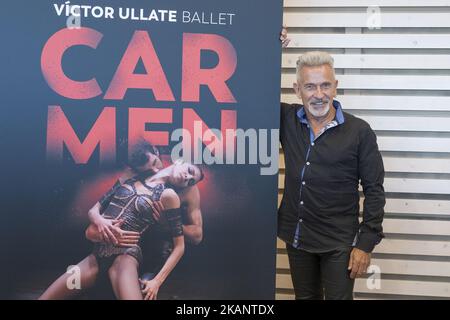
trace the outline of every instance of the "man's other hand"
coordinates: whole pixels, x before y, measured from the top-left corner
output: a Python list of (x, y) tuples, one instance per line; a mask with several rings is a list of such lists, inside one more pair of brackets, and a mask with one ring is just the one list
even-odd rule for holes
[(351, 251), (350, 258), (348, 268), (348, 270), (351, 270), (350, 276), (351, 280), (361, 276), (367, 272), (367, 269), (370, 264), (371, 256), (371, 254), (363, 251), (357, 248), (353, 248), (352, 253)]

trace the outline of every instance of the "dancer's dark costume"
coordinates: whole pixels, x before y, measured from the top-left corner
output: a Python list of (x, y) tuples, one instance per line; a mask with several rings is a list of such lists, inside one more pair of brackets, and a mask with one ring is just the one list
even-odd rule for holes
[[(166, 188), (164, 184), (159, 184), (155, 186), (147, 186), (144, 181), (139, 181), (149, 190), (148, 194), (138, 194), (135, 187), (136, 179), (130, 179), (121, 185), (117, 185), (111, 189), (110, 194), (104, 195), (109, 201), (103, 212), (104, 217), (110, 219), (119, 219), (124, 221), (121, 226), (121, 230), (132, 231), (143, 233), (144, 231), (151, 232), (151, 229), (157, 227), (158, 222), (154, 221), (151, 202), (159, 201), (162, 193)], [(140, 242), (135, 248), (119, 247), (112, 244), (102, 243), (95, 243), (93, 252), (97, 259), (100, 269), (107, 271), (118, 255), (127, 254), (136, 258), (140, 265), (142, 264), (142, 252)], [(166, 226), (172, 237), (183, 236), (182, 221), (179, 208), (177, 209), (170, 209), (163, 212), (161, 220), (167, 220)], [(105, 203), (102, 198), (101, 204)]]

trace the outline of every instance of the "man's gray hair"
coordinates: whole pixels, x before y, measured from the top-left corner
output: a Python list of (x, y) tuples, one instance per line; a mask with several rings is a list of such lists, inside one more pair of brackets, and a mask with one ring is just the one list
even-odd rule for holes
[(299, 77), (301, 68), (305, 66), (312, 67), (325, 65), (329, 65), (333, 71), (334, 75), (334, 60), (330, 54), (326, 52), (322, 51), (311, 51), (303, 54), (299, 57), (296, 64), (296, 68), (297, 80), (299, 80)]

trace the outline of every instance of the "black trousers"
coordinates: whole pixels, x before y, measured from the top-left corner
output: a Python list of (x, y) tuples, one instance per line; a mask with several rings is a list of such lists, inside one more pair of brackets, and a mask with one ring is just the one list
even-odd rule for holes
[(352, 249), (351, 247), (334, 250), (329, 252), (319, 253), (312, 253), (292, 247), (288, 243), (286, 246), (288, 254), (291, 274), (296, 298), (298, 300), (353, 300), (353, 294), (354, 280), (349, 277), (350, 273), (348, 267), (350, 253)]

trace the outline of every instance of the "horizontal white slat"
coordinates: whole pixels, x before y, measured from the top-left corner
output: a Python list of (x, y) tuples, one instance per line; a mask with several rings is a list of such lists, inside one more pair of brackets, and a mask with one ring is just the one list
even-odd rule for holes
[[(402, 157), (384, 156), (383, 159), (384, 167), (386, 172), (393, 172), (416, 173), (450, 173), (450, 159), (433, 158), (407, 157)], [(280, 152), (279, 161), (279, 167), (284, 170), (285, 167), (285, 161), (284, 154)]]
[[(450, 76), (424, 76), (402, 75), (336, 75), (338, 82), (338, 89), (360, 89), (395, 90), (393, 89), (402, 90), (450, 90)], [(289, 89), (293, 87), (293, 83), (296, 82), (296, 75), (283, 73), (282, 75), (281, 84), (282, 88)]]
[(442, 256), (450, 256), (450, 243), (446, 241), (431, 241), (415, 240), (393, 239), (383, 239), (383, 241), (375, 248), (374, 252), (378, 253), (393, 254), (419, 255)]
[(289, 33), (290, 42), (289, 47), (306, 48), (396, 48), (427, 49), (450, 48), (450, 34), (403, 34), (400, 36), (397, 34), (318, 34), (296, 33)]
[[(333, 54), (335, 68), (349, 69), (353, 68), (362, 69), (450, 69), (450, 60), (448, 55), (420, 55), (392, 54), (388, 55), (380, 54), (368, 54), (364, 55), (358, 54)], [(282, 57), (282, 68), (295, 68), (299, 54), (284, 53)]]
[[(396, 234), (419, 235), (448, 236), (450, 235), (450, 221), (423, 220), (413, 219), (402, 219), (386, 217), (383, 222), (383, 229), (384, 233), (389, 234)], [(363, 219), (361, 215), (358, 221), (362, 222)]]
[(443, 117), (405, 116), (397, 116), (389, 115), (383, 116), (375, 115), (357, 115), (358, 117), (363, 119), (369, 123), (374, 130), (385, 131), (411, 131), (434, 132), (450, 132), (450, 118)]
[(410, 260), (388, 259), (371, 259), (371, 265), (378, 266), (383, 274), (393, 274), (410, 275), (431, 276), (435, 276), (450, 277), (450, 262), (442, 261), (430, 261)]
[(384, 187), (386, 192), (397, 193), (412, 193), (435, 194), (448, 194), (448, 190), (450, 190), (450, 180), (439, 179), (424, 179), (390, 178), (385, 178)]
[[(340, 95), (336, 98), (342, 105), (344, 110), (385, 110), (424, 111), (450, 111), (450, 97), (438, 96), (394, 96), (372, 95)], [(294, 93), (285, 93), (281, 95), (281, 101), (288, 103), (301, 103), (301, 101)]]
[(293, 294), (279, 294), (277, 293), (275, 297), (275, 300), (295, 300), (295, 295)]
[[(385, 192), (396, 193), (411, 193), (434, 194), (448, 194), (448, 190), (450, 190), (450, 180), (444, 179), (421, 179), (399, 178), (384, 178), (384, 186)], [(279, 173), (279, 189), (284, 189), (284, 173)], [(311, 162), (311, 166), (315, 165)]]
[(283, 20), (284, 24), (288, 27), (342, 27), (347, 28), (351, 27), (362, 28), (366, 28), (376, 23), (380, 23), (380, 27), (384, 28), (391, 27), (399, 28), (406, 27), (450, 27), (449, 12), (434, 12), (431, 14), (428, 12), (383, 12), (380, 16), (380, 20), (371, 19), (371, 14), (364, 11), (359, 12), (288, 12), (284, 13)]
[(393, 280), (381, 279), (381, 284), (379, 289), (372, 289), (367, 287), (366, 279), (357, 279), (355, 283), (354, 292), (359, 293), (386, 294), (411, 295), (414, 296), (437, 297), (450, 297), (450, 283), (446, 282), (419, 281)]
[(417, 152), (427, 152), (446, 153), (450, 153), (450, 138), (445, 138), (435, 137), (431, 138), (425, 137), (400, 137), (378, 136), (377, 139), (380, 151), (394, 151)]
[(392, 213), (417, 214), (428, 215), (450, 215), (450, 201), (442, 200), (430, 200), (408, 199), (399, 199), (387, 198), (386, 201), (385, 212)]
[[(376, 246), (374, 252), (376, 253), (393, 254), (416, 255), (443, 256), (450, 256), (450, 243), (445, 241), (431, 241), (415, 240), (393, 239), (383, 239), (380, 244)], [(285, 243), (281, 239), (277, 239), (277, 248), (281, 249), (285, 249)]]
[[(401, 280), (391, 280), (381, 278), (380, 289), (370, 288), (367, 285), (367, 281), (372, 281), (365, 279), (356, 279), (354, 290), (355, 293), (368, 293), (391, 294), (421, 296), (438, 297), (450, 297), (450, 283), (444, 282), (419, 281)], [(293, 289), (291, 276), (287, 274), (278, 274), (276, 278), (276, 287), (284, 289)]]
[(383, 222), (383, 229), (385, 233), (400, 234), (432, 235), (439, 235), (450, 236), (450, 221), (431, 221), (423, 220), (401, 219), (396, 219), (386, 218)]
[(281, 289), (293, 289), (293, 287), (291, 275), (285, 274), (277, 274), (276, 277), (276, 288)]
[(277, 238), (277, 249), (284, 249), (286, 248), (285, 243), (284, 241), (279, 238)]
[[(423, 276), (433, 276), (450, 277), (450, 262), (442, 261), (430, 261), (410, 260), (388, 259), (371, 259), (371, 265), (378, 266), (382, 274), (414, 275)], [(289, 263), (287, 254), (277, 254), (277, 269), (282, 269), (289, 270)]]
[(279, 269), (288, 269), (290, 268), (289, 263), (288, 255), (286, 254), (277, 254), (276, 261), (276, 268)]
[(430, 158), (407, 157), (407, 158), (402, 157), (398, 157), (384, 156), (383, 160), (386, 172), (397, 172), (420, 173), (450, 173), (450, 159)]
[(338, 2), (334, 0), (284, 0), (284, 7), (368, 7), (374, 5), (381, 7), (439, 7), (450, 6), (450, 0), (429, 0), (425, 1), (421, 0), (398, 0), (394, 1), (390, 0), (379, 0), (375, 1), (371, 0), (341, 0)]

